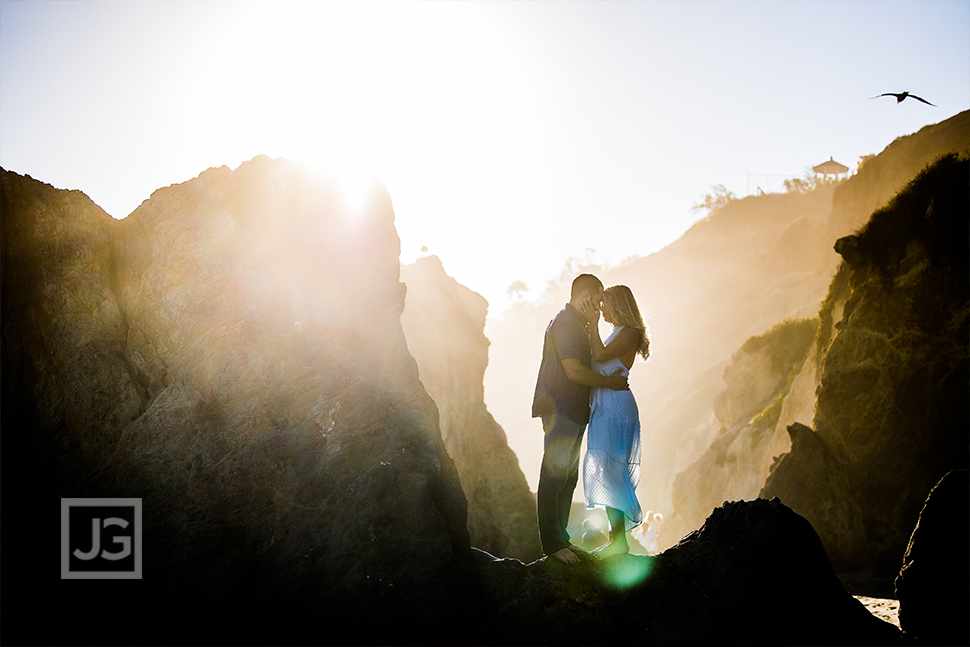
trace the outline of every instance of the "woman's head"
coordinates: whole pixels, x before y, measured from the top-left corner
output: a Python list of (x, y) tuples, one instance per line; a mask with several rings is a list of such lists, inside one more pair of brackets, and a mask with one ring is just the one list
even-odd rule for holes
[(626, 285), (615, 285), (606, 289), (603, 294), (604, 305), (603, 310), (604, 319), (616, 326), (623, 326), (635, 329), (640, 333), (641, 340), (636, 352), (646, 359), (649, 355), (649, 340), (646, 327), (643, 321), (639, 306), (631, 290)]

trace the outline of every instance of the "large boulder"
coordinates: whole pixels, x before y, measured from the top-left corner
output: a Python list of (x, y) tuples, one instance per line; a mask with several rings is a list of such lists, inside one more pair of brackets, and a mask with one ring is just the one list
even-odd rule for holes
[(943, 645), (970, 645), (970, 627), (966, 618), (970, 605), (970, 512), (970, 471), (958, 470), (945, 475), (929, 494), (912, 534), (903, 559), (903, 565), (895, 581), (896, 595), (899, 601), (899, 619), (902, 630), (917, 637), (926, 644)]
[(401, 277), (408, 289), (405, 308), (401, 320), (409, 348), (417, 363), (421, 380), (438, 407), (441, 434), (448, 452), (455, 462), (468, 503), (468, 529), (472, 545), (492, 555), (532, 561), (542, 556), (538, 533), (535, 496), (530, 490), (515, 453), (509, 448), (505, 433), (485, 407), (483, 380), (488, 361), (489, 343), (484, 334), (487, 303), (483, 297), (463, 286), (446, 274), (438, 257), (428, 256), (402, 268)]
[(896, 627), (877, 618), (843, 588), (828, 561), (820, 541), (808, 522), (776, 500), (760, 500), (726, 503), (713, 511), (702, 527), (656, 557), (629, 555), (603, 561), (587, 556), (580, 567), (568, 567), (548, 557), (527, 566), (511, 559), (497, 560), (480, 553), (483, 587), (489, 597), (485, 610), (495, 616), (497, 633), (485, 636), (486, 640), (519, 644), (597, 644), (618, 641), (617, 634), (640, 644), (851, 645), (899, 645), (902, 636)]
[[(143, 503), (143, 579), (135, 586), (58, 580), (56, 567), (36, 575), (60, 621), (39, 626), (29, 640), (43, 642), (128, 641), (134, 634), (101, 635), (90, 619), (109, 609), (122, 628), (151, 627), (151, 641), (185, 643), (187, 622), (195, 643), (326, 641), (330, 622), (354, 628), (349, 641), (384, 642), (399, 634), (433, 642), (456, 617), (469, 624), (470, 551), (465, 502), (457, 471), (441, 440), (434, 403), (422, 385), (399, 323), (406, 290), (399, 280), (399, 247), (389, 195), (376, 185), (369, 205), (359, 214), (348, 213), (337, 185), (294, 163), (259, 157), (237, 168), (210, 169), (193, 180), (157, 191), (124, 221), (113, 221), (81, 193), (60, 191), (9, 171), (2, 175), (3, 295), (3, 416), (5, 481), (22, 483), (15, 496), (5, 487), (3, 507), (36, 531), (5, 544), (5, 554), (58, 554), (59, 497), (138, 497)], [(25, 600), (14, 600), (6, 612), (17, 614)]]
[(812, 523), (838, 571), (871, 571), (874, 576), (894, 576), (927, 493), (946, 472), (968, 467), (968, 393), (970, 389), (970, 243), (968, 162), (948, 155), (919, 175), (888, 205), (874, 214), (864, 229), (837, 245), (845, 257), (820, 314), (820, 376), (813, 430), (803, 425), (794, 427), (792, 449), (770, 475), (760, 496), (777, 496)]

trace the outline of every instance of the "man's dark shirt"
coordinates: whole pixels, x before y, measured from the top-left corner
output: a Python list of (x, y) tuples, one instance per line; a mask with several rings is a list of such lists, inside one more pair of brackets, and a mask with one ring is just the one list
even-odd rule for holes
[(568, 302), (549, 324), (545, 332), (542, 361), (539, 371), (531, 416), (538, 417), (558, 413), (579, 424), (588, 424), (590, 416), (590, 387), (576, 383), (567, 377), (561, 363), (563, 358), (577, 358), (587, 368), (591, 368), (591, 347), (585, 327), (586, 318)]

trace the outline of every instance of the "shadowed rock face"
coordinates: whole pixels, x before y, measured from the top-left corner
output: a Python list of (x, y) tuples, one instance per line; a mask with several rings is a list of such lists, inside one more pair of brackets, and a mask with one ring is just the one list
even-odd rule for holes
[(902, 630), (918, 637), (927, 644), (950, 645), (965, 645), (970, 643), (970, 632), (967, 621), (967, 611), (970, 606), (970, 557), (967, 552), (970, 541), (970, 481), (967, 470), (957, 470), (946, 475), (931, 491), (920, 514), (903, 559), (903, 566), (895, 582), (896, 594), (899, 601), (899, 619)]
[(819, 317), (822, 321), (820, 378), (813, 432), (802, 424), (792, 429), (792, 449), (767, 480), (761, 496), (777, 496), (813, 524), (837, 570), (855, 571), (873, 569), (875, 574), (894, 575), (927, 493), (946, 472), (967, 467), (968, 421), (967, 395), (970, 390), (970, 314), (968, 203), (968, 163), (948, 156), (921, 174), (885, 208), (875, 213), (863, 231), (838, 246), (846, 256)]
[(408, 288), (405, 310), (401, 318), (409, 349), (418, 364), (420, 379), (437, 404), (441, 431), (448, 453), (454, 458), (468, 503), (468, 529), (473, 546), (493, 555), (531, 561), (542, 556), (538, 535), (535, 496), (531, 493), (516, 456), (508, 445), (505, 433), (487, 410), (484, 401), (483, 379), (487, 364), (489, 343), (483, 333), (487, 308), (485, 299), (460, 284), (446, 274), (439, 260), (432, 255), (402, 268), (402, 278)]
[[(138, 589), (112, 589), (110, 601), (135, 623), (178, 611), (180, 618), (223, 616), (234, 621), (208, 634), (193, 634), (193, 642), (272, 641), (274, 625), (285, 620), (289, 635), (313, 639), (327, 621), (361, 622), (354, 639), (378, 639), (393, 629), (427, 637), (466, 608), (463, 573), (470, 562), (465, 501), (454, 465), (441, 441), (434, 404), (421, 384), (400, 325), (405, 289), (399, 281), (398, 244), (389, 197), (381, 186), (364, 212), (354, 216), (343, 208), (337, 187), (286, 161), (257, 158), (235, 170), (213, 168), (191, 181), (158, 191), (124, 221), (113, 221), (80, 192), (63, 192), (11, 172), (3, 172), (3, 416), (5, 477), (40, 484), (14, 500), (4, 491), (4, 505), (43, 529), (56, 555), (58, 497), (142, 497), (144, 520), (144, 577)], [(54, 585), (54, 600), (79, 621), (106, 600), (81, 599)], [(152, 639), (183, 643), (182, 629), (163, 622)], [(379, 610), (386, 623), (363, 622)], [(264, 624), (268, 609), (278, 615)], [(13, 471), (6, 459), (19, 457)]]

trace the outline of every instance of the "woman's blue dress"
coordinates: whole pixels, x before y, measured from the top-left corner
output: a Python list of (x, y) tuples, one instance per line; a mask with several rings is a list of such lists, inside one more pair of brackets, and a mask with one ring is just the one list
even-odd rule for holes
[[(626, 533), (642, 523), (642, 512), (636, 496), (636, 490), (640, 475), (640, 425), (637, 405), (631, 390), (618, 391), (605, 387), (593, 387), (591, 398), (591, 416), (587, 433), (587, 451), (584, 461), (584, 484), (586, 509), (609, 507), (623, 511), (626, 519)], [(593, 361), (591, 369), (601, 375), (609, 376), (619, 368), (624, 376), (630, 373), (617, 357), (602, 363)], [(617, 326), (604, 343), (608, 345), (624, 326)]]

